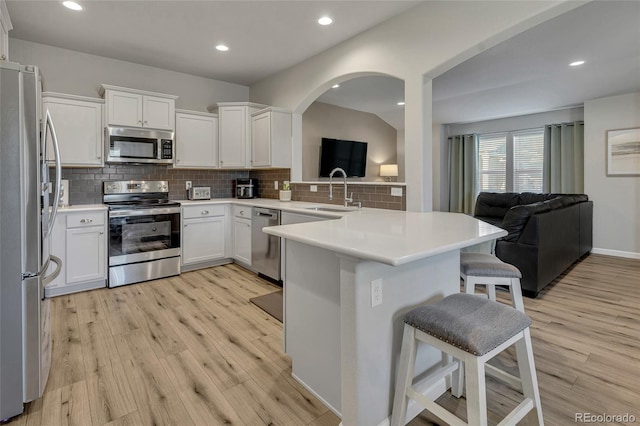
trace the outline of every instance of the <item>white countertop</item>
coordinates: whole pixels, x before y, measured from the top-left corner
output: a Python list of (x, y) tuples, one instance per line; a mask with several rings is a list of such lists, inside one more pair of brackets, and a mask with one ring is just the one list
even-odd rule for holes
[(58, 207), (58, 212), (64, 212), (83, 211), (102, 210), (106, 210), (107, 206), (103, 204), (79, 204), (77, 205), (71, 205), (63, 207)]
[[(230, 204), (277, 209), (283, 211), (337, 219), (333, 220), (269, 227), (263, 228), (266, 233), (359, 258), (372, 260), (394, 266), (405, 264), (430, 256), (496, 239), (507, 235), (507, 231), (463, 214), (437, 212), (419, 213), (370, 208), (359, 208), (351, 207), (345, 210), (341, 205), (294, 201), (284, 202), (274, 199), (247, 199), (224, 198), (207, 200), (174, 200), (186, 206), (195, 205)], [(101, 204), (88, 204), (86, 205), (74, 205), (59, 209), (59, 212), (99, 210), (107, 208)], [(313, 207), (326, 207), (343, 211), (314, 211)]]
[(466, 247), (505, 236), (507, 231), (463, 214), (436, 212), (421, 213), (411, 212), (402, 212), (386, 210), (382, 214), (379, 209), (365, 209), (378, 211), (375, 215), (362, 209), (364, 211), (343, 214), (341, 218), (336, 220), (277, 226), (262, 228), (265, 233), (363, 259), (367, 259), (394, 266), (401, 265), (449, 251)]
[[(294, 201), (285, 202), (274, 199), (266, 199), (260, 198), (248, 199), (225, 198), (221, 199), (201, 200), (173, 200), (186, 206), (195, 205), (228, 204), (240, 205), (276, 209), (283, 211), (319, 216), (330, 218), (339, 218), (346, 214), (352, 215), (389, 213), (391, 210), (382, 209), (350, 207), (346, 209), (340, 205)], [(343, 211), (332, 212), (312, 210), (313, 207), (322, 207), (335, 209)]]

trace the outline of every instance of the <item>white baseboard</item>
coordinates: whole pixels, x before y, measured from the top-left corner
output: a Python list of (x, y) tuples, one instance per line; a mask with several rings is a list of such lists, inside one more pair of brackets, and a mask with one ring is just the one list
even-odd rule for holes
[(597, 248), (593, 248), (590, 253), (611, 256), (636, 259), (640, 259), (640, 253), (624, 251), (605, 249)]

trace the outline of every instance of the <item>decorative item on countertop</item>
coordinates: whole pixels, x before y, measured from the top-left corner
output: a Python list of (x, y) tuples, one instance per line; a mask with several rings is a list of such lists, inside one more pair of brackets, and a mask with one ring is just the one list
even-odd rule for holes
[(291, 201), (291, 197), (292, 193), (291, 194), (290, 186), (288, 181), (284, 181), (283, 185), (283, 189), (279, 191), (279, 200), (282, 201)]
[(398, 175), (398, 165), (396, 164), (381, 164), (380, 166), (380, 170), (379, 174), (380, 176), (385, 178), (385, 181), (389, 182), (391, 181), (391, 177), (397, 177)]

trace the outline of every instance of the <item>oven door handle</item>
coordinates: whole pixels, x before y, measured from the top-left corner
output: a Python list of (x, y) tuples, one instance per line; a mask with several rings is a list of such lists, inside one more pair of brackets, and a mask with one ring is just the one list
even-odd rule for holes
[(143, 216), (161, 214), (176, 214), (181, 212), (181, 207), (170, 207), (168, 208), (157, 208), (143, 209), (121, 210), (115, 210), (109, 211), (109, 217), (138, 216)]

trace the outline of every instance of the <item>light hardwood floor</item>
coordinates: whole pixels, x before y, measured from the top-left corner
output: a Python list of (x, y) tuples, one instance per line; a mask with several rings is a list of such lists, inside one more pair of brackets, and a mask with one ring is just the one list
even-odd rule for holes
[[(218, 424), (335, 426), (340, 420), (290, 376), (291, 361), (281, 350), (282, 325), (249, 302), (249, 298), (278, 289), (234, 264), (184, 274), (177, 277), (112, 289), (104, 289), (55, 298), (52, 307), (53, 364), (45, 395), (27, 406), (26, 413), (12, 420), (11, 425), (213, 425)], [(546, 425), (574, 425), (574, 413), (613, 414), (631, 413), (640, 423), (640, 261), (591, 255), (570, 270), (536, 299), (525, 299), (526, 312), (533, 318), (532, 337)], [(490, 421), (494, 423), (519, 403), (519, 394), (489, 377), (488, 394)], [(465, 402), (446, 393), (438, 401), (465, 419)], [(416, 426), (439, 424), (424, 412), (409, 424)], [(498, 360), (508, 368), (513, 368), (513, 353), (508, 352)]]

